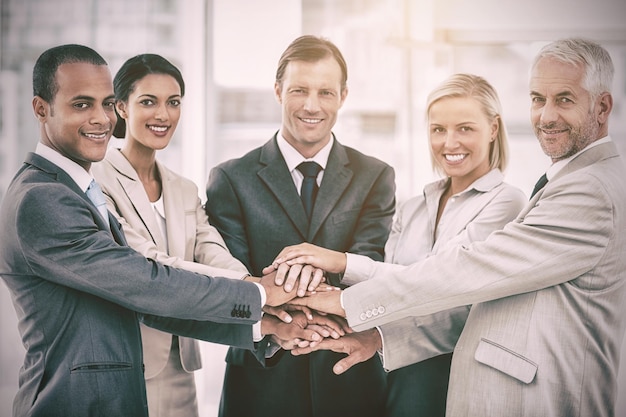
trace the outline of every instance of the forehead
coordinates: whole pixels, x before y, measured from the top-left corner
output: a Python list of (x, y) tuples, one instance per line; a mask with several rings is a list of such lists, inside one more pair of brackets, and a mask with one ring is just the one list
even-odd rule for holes
[(104, 65), (96, 65), (83, 62), (78, 63), (68, 63), (62, 64), (58, 67), (55, 75), (55, 79), (57, 86), (57, 96), (59, 95), (72, 97), (79, 96), (93, 97), (95, 99), (102, 99), (113, 95), (113, 90), (112, 77), (108, 66)]
[(487, 118), (482, 110), (482, 105), (479, 101), (472, 97), (444, 97), (432, 103), (428, 111), (428, 117), (431, 122), (451, 121), (460, 122), (474, 121), (479, 118)]
[(149, 94), (154, 95), (161, 94), (168, 95), (181, 94), (181, 90), (180, 86), (175, 78), (168, 74), (148, 74), (135, 83), (133, 92), (130, 94)]
[(340, 64), (331, 56), (312, 62), (301, 60), (294, 60), (289, 62), (285, 69), (284, 82), (288, 84), (299, 83), (313, 83), (333, 85), (341, 85), (342, 74)]
[(584, 89), (583, 83), (584, 83), (585, 70), (583, 65), (563, 62), (550, 57), (544, 57), (537, 61), (536, 65), (532, 68), (530, 80), (530, 88), (531, 92), (559, 94), (566, 91), (577, 92)]

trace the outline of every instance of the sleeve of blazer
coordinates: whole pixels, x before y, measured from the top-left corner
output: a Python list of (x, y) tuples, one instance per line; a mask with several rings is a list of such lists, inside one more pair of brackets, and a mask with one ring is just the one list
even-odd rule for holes
[(252, 325), (215, 323), (206, 321), (186, 320), (175, 319), (149, 315), (144, 315), (140, 317), (143, 323), (151, 327), (180, 336), (189, 337), (209, 342), (233, 346), (250, 350), (254, 350), (255, 346), (253, 342)]
[(384, 249), (389, 233), (395, 211), (395, 174), (393, 168), (385, 164), (385, 167), (369, 190), (364, 190), (364, 192), (368, 192), (367, 197), (362, 206), (357, 225), (352, 238), (352, 244), (348, 252), (360, 254), (381, 262), (384, 258)]
[[(93, 219), (87, 200), (62, 184), (45, 183), (30, 188), (16, 204), (17, 220), (17, 233), (21, 239), (21, 247), (25, 262), (35, 275), (41, 276), (55, 283), (105, 299), (137, 312), (183, 319), (203, 320), (226, 323), (253, 324), (261, 319), (261, 298), (257, 286), (253, 283), (244, 281), (209, 277), (162, 265), (146, 258), (129, 247), (117, 244), (109, 231), (99, 230)], [(234, 306), (240, 306), (251, 314), (232, 314)]]
[(251, 270), (250, 254), (244, 228), (245, 221), (243, 217), (242, 209), (228, 176), (221, 168), (217, 167), (211, 170), (206, 190), (207, 200), (205, 207), (207, 213), (211, 224), (224, 234), (223, 239), (229, 242), (228, 246), (232, 255), (243, 262), (247, 269)]
[[(409, 266), (403, 266), (379, 263), (363, 259), (353, 263), (359, 272), (373, 278), (345, 290), (342, 298), (350, 326), (358, 331), (385, 324), (409, 316), (420, 316), (462, 305), (478, 303), (541, 289), (560, 284), (578, 278), (599, 262), (614, 231), (614, 205), (608, 189), (596, 175), (568, 174), (544, 192), (540, 200), (516, 221), (507, 225), (503, 230), (492, 233), (485, 241), (455, 247)], [(588, 290), (599, 290), (615, 282), (603, 282), (590, 277), (579, 281), (577, 285)], [(366, 312), (375, 308), (380, 313), (368, 318)], [(381, 276), (386, 279), (384, 287), (378, 280)], [(352, 262), (349, 256), (346, 276)]]

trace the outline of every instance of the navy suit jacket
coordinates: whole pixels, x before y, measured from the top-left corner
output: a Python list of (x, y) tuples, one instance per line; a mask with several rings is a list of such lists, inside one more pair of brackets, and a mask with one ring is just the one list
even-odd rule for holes
[(11, 294), (19, 322), (18, 326), (27, 353), (19, 375), (19, 389), (14, 402), (14, 416), (147, 416), (140, 333), (138, 315), (144, 316), (146, 323), (170, 332), (253, 349), (251, 325), (261, 318), (261, 300), (256, 284), (222, 278), (212, 278), (162, 265), (146, 258), (127, 246), (118, 222), (110, 215), (110, 229), (95, 207), (67, 173), (41, 156), (30, 154), (8, 189), (0, 209), (0, 273)]

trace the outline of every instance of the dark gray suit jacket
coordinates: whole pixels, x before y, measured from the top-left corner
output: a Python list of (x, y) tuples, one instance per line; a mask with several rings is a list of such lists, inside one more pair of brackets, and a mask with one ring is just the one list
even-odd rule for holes
[[(92, 203), (66, 172), (39, 155), (30, 154), (10, 185), (0, 207), (0, 275), (8, 286), (19, 320), (19, 327), (26, 354), (19, 376), (19, 389), (12, 409), (15, 416), (147, 416), (138, 313), (144, 314), (146, 323), (177, 334), (253, 348), (251, 324), (261, 319), (260, 291), (251, 283), (221, 278), (213, 278), (161, 265), (127, 247), (118, 222), (110, 214), (111, 230)], [(166, 320), (153, 315), (172, 317)]]
[[(382, 261), (385, 242), (388, 236), (395, 208), (395, 192), (394, 171), (389, 165), (334, 141), (309, 225), (299, 194), (274, 137), (263, 146), (253, 150), (241, 158), (225, 162), (212, 170), (207, 187), (207, 212), (211, 223), (219, 230), (232, 254), (246, 265), (251, 273), (259, 276), (261, 272), (285, 246), (308, 242), (334, 250), (355, 252)], [(384, 393), (384, 375), (378, 358), (341, 376), (332, 374), (332, 366), (340, 356), (331, 352), (319, 352), (298, 358), (285, 353), (273, 369), (258, 369), (260, 365), (252, 356), (239, 349), (229, 349), (228, 363), (245, 368), (228, 367), (222, 400), (222, 415), (252, 413), (257, 416), (264, 415), (358, 415), (364, 416), (377, 411)], [(290, 395), (284, 395), (286, 388)]]

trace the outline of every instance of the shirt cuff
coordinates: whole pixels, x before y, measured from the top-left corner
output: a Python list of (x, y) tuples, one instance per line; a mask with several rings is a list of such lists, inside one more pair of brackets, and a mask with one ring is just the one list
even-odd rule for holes
[(266, 292), (263, 286), (260, 284), (256, 282), (253, 283), (259, 288), (259, 290), (261, 298), (261, 307), (263, 307), (265, 306), (267, 297)]

